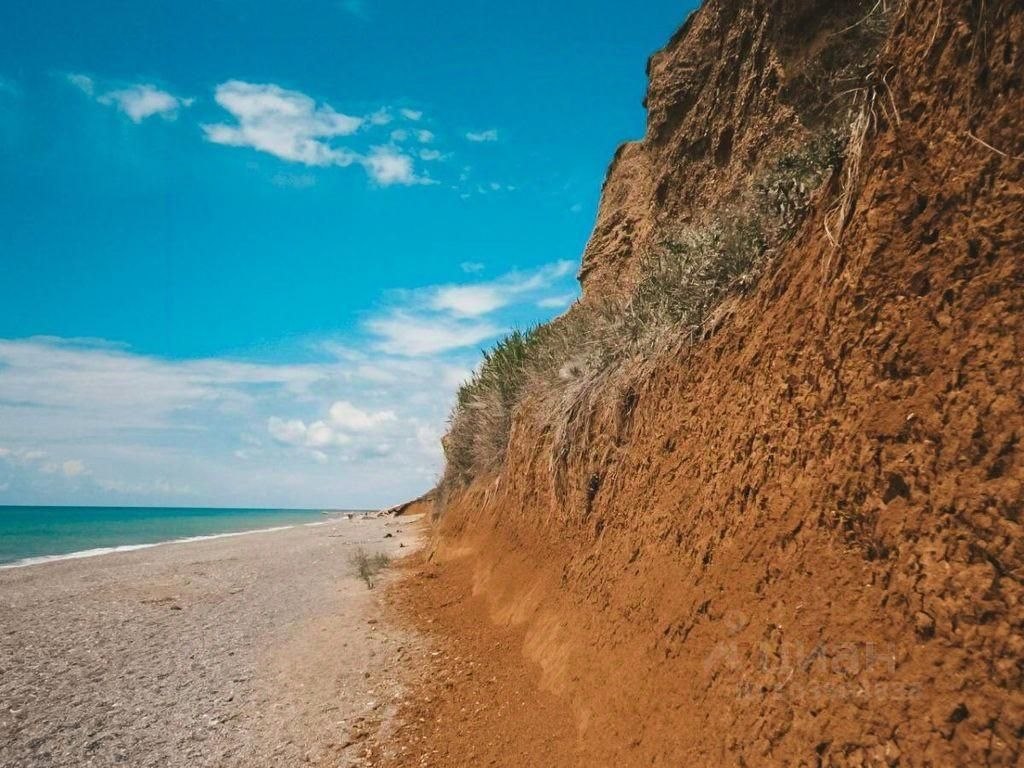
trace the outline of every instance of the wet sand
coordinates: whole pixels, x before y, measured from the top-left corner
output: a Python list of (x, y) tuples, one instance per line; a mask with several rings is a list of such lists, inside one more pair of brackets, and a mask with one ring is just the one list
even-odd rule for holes
[(401, 557), (417, 545), (414, 520), (385, 518), (339, 520), (320, 525), (181, 544), (0, 571), (0, 766), (42, 768), (52, 766), (224, 766), (359, 765), (366, 756), (366, 737), (386, 720), (400, 698), (399, 669), (418, 641), (382, 621), (375, 591), (357, 578), (350, 557), (357, 548)]

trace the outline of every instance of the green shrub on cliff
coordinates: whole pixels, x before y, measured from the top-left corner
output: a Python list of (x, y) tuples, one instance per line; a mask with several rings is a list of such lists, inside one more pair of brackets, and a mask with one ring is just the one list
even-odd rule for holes
[(524, 331), (516, 330), (499, 341), (492, 350), (484, 352), (483, 360), (476, 372), (458, 391), (456, 404), (444, 442), (446, 458), (446, 476), (449, 480), (468, 481), (478, 471), (496, 466), (503, 458), (511, 421), (512, 410), (520, 398), (526, 375), (526, 365), (536, 341), (536, 329)]

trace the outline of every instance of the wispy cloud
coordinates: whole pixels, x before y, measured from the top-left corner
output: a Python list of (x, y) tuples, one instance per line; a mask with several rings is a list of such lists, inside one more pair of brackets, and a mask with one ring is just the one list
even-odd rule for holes
[[(495, 317), (496, 313), (518, 304), (536, 304), (556, 289), (562, 296), (565, 292), (565, 281), (573, 272), (573, 261), (560, 261), (527, 271), (514, 271), (490, 281), (442, 285), (398, 293), (395, 298), (396, 306), (368, 319), (366, 329), (377, 338), (376, 347), (387, 354), (421, 356), (474, 346), (498, 335), (508, 327), (505, 318)], [(468, 262), (464, 271), (471, 272), (478, 266)]]
[(383, 425), (398, 420), (393, 410), (384, 410), (372, 412), (361, 409), (348, 401), (341, 400), (332, 404), (329, 413), (331, 423), (338, 428), (359, 432), (376, 429)]
[(465, 136), (470, 142), (479, 143), (494, 142), (498, 141), (499, 136), (496, 128), (478, 132), (467, 132)]
[(438, 288), (431, 300), (431, 308), (440, 311), (448, 311), (458, 316), (473, 317), (490, 313), (507, 305), (511, 298), (510, 292), (497, 285), (455, 285)]
[(90, 76), (79, 73), (71, 73), (66, 76), (69, 83), (100, 104), (116, 108), (137, 124), (152, 116), (159, 116), (168, 120), (174, 120), (180, 111), (192, 105), (194, 100), (190, 98), (179, 97), (152, 84), (143, 83), (114, 88), (100, 93), (95, 79)]
[(472, 346), (496, 336), (502, 330), (501, 326), (488, 322), (465, 323), (448, 318), (417, 315), (399, 310), (366, 322), (368, 330), (378, 338), (376, 348), (388, 354), (415, 356), (424, 356)]
[[(75, 478), (89, 473), (85, 463), (78, 459), (54, 460), (47, 451), (24, 447), (12, 449), (5, 447), (0, 447), (0, 461), (9, 465), (27, 469), (44, 474), (60, 474), (68, 478)], [(5, 483), (8, 488), (10, 483)]]
[(4, 443), (0, 448), (0, 483), (7, 486), (1, 501), (33, 500), (57, 503), (173, 503), (175, 495), (202, 496), (204, 503), (289, 505), (385, 503), (427, 487), (439, 467), (440, 445), (423, 443), (422, 435), (440, 430), (456, 383), (467, 374), (469, 361), (449, 358), (411, 360), (355, 350), (342, 358), (322, 346), (318, 363), (266, 364), (219, 359), (173, 361), (139, 354), (108, 344), (41, 337), (0, 341), (0, 414)]
[(423, 116), (423, 111), (406, 108), (400, 109), (400, 114), (406, 119), (412, 121), (419, 121)]
[(180, 109), (191, 106), (194, 99), (177, 97), (150, 84), (141, 84), (109, 92), (98, 98), (99, 103), (116, 107), (137, 124), (149, 117), (158, 115), (166, 119), (175, 119)]
[(94, 80), (90, 77), (86, 75), (78, 73), (68, 73), (67, 78), (69, 83), (80, 90), (88, 96), (94, 96), (96, 88)]
[(385, 107), (377, 110), (369, 115), (368, 114), (367, 120), (369, 124), (377, 126), (382, 126), (390, 124), (395, 119), (389, 109)]
[(478, 348), (510, 329), (544, 317), (540, 307), (571, 299), (573, 263), (558, 261), (531, 269), (512, 271), (491, 280), (478, 280), (481, 263), (466, 262), (464, 281), (392, 292), (356, 332), (342, 340), (310, 340), (298, 355), (310, 362), (272, 363), (222, 358), (172, 360), (137, 353), (124, 346), (100, 340), (41, 337), (0, 341), (0, 487), (0, 502), (59, 503), (194, 503), (283, 506), (387, 503), (420, 492), (434, 480), (441, 463), (440, 438), (454, 393), (478, 359)]

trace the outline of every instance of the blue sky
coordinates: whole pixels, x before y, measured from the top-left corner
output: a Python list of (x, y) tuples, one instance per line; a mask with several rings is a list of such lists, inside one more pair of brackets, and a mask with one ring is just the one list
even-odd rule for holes
[(69, 3), (41, 0), (0, 8), (0, 503), (358, 506), (391, 503), (429, 487), (440, 467), (439, 439), (455, 388), (488, 343), (510, 327), (537, 322), (563, 310), (576, 296), (575, 270), (593, 220), (603, 174), (618, 142), (642, 135), (645, 60), (682, 22), (693, 4), (655, 0), (638, 8), (610, 2), (412, 3), (393, 0), (341, 0)]

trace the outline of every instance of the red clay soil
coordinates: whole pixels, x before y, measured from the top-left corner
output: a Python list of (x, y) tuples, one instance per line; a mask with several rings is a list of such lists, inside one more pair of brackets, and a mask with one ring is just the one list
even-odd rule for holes
[[(734, 303), (714, 334), (695, 346), (678, 345), (624, 379), (588, 415), (587, 428), (565, 458), (552, 461), (551, 432), (542, 415), (525, 407), (516, 418), (506, 467), (499, 475), (479, 480), (449, 502), (433, 531), (433, 551), (391, 595), (396, 614), (433, 637), (437, 647), (404, 712), (392, 766), (604, 766), (1016, 766), (1024, 759), (1024, 466), (1020, 443), (1024, 430), (1024, 95), (1024, 7), (1019, 1), (907, 1), (879, 53), (885, 107), (867, 140), (849, 222), (836, 247), (824, 235), (823, 219), (839, 192), (832, 187), (753, 294)], [(656, 61), (660, 70), (687, 67), (687, 36), (708, 27), (698, 15)], [(710, 2), (699, 14), (738, 12), (815, 3)], [(699, 122), (686, 111), (694, 102), (679, 91), (655, 97), (684, 99), (676, 111), (658, 107), (685, 132)], [(632, 251), (620, 241), (609, 276), (628, 272)], [(693, 143), (661, 126), (658, 145)], [(599, 294), (602, 268), (590, 267), (588, 281)], [(641, 143), (626, 153), (655, 159)]]
[(390, 589), (386, 599), (393, 612), (428, 638), (432, 649), (425, 675), (415, 683), (415, 695), (401, 712), (399, 729), (374, 751), (391, 757), (383, 766), (444, 766), (537, 765), (541, 755), (545, 765), (576, 765), (576, 735), (573, 715), (559, 697), (539, 687), (537, 669), (522, 663), (523, 631), (493, 621), (486, 600), (474, 595), (472, 565), (466, 559), (439, 567), (418, 554), (405, 567), (404, 578)]

